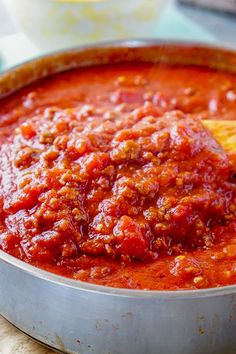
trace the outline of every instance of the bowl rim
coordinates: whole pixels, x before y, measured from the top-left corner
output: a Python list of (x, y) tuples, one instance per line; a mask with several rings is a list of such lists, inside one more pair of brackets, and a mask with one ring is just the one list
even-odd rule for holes
[[(0, 251), (0, 261), (29, 275), (38, 279), (62, 286), (72, 288), (76, 291), (81, 291), (99, 294), (104, 294), (113, 296), (117, 296), (137, 298), (150, 298), (171, 300), (180, 299), (198, 298), (213, 297), (225, 295), (230, 295), (236, 293), (236, 284), (211, 288), (186, 290), (182, 289), (176, 290), (139, 290), (124, 288), (119, 288), (99, 285), (69, 278), (47, 271), (23, 261), (1, 250)], [(18, 70), (29, 64), (33, 64), (41, 60), (60, 55), (64, 55), (71, 52), (80, 53), (86, 50), (94, 50), (128, 48), (138, 48), (142, 49), (155, 46), (160, 47), (162, 46), (166, 48), (177, 47), (180, 49), (186, 48), (190, 49), (193, 48), (203, 50), (211, 50), (217, 56), (219, 53), (233, 56), (235, 59), (235, 73), (236, 71), (236, 49), (226, 46), (215, 45), (199, 42), (151, 39), (141, 39), (119, 40), (74, 47), (48, 53), (23, 62), (12, 67), (0, 73), (0, 86), (2, 77), (4, 77), (16, 74)], [(20, 87), (3, 96), (0, 95), (0, 100), (5, 97), (9, 96), (20, 89)], [(21, 87), (29, 86), (30, 82)], [(36, 82), (41, 79), (38, 78), (32, 82)], [(67, 69), (59, 71), (59, 73), (68, 70)], [(209, 68), (210, 65), (205, 66)], [(92, 66), (93, 64), (88, 64)], [(50, 75), (49, 73), (46, 77)]]
[(169, 300), (214, 297), (236, 294), (236, 285), (223, 286), (219, 287), (202, 289), (183, 290), (140, 290), (121, 288), (99, 285), (70, 278), (68, 278), (34, 266), (12, 256), (1, 250), (0, 251), (0, 262), (3, 262), (10, 266), (19, 270), (39, 280), (45, 281), (55, 285), (61, 286), (72, 289), (76, 291), (80, 291), (97, 294), (132, 298), (155, 299), (164, 299)]

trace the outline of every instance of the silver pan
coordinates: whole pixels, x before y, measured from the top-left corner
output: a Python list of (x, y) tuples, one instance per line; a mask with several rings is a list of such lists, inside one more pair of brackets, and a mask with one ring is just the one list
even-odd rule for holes
[[(13, 324), (34, 338), (54, 348), (68, 353), (97, 354), (236, 354), (236, 286), (213, 289), (189, 291), (138, 291), (97, 286), (61, 277), (38, 269), (0, 251), (0, 313)], [(0, 98), (10, 94), (32, 82), (53, 73), (79, 67), (116, 62), (164, 62), (172, 64), (191, 64), (211, 67), (236, 73), (236, 52), (190, 44), (164, 43), (152, 41), (138, 41), (122, 42), (69, 50), (65, 52), (53, 54), (24, 64), (9, 71), (0, 76)]]

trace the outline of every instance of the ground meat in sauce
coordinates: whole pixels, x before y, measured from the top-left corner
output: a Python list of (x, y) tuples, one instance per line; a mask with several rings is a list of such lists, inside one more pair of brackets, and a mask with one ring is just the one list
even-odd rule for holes
[[(182, 88), (182, 95), (171, 99), (163, 94), (151, 93), (148, 80), (144, 75), (118, 75), (111, 65), (110, 70), (115, 79), (106, 88), (110, 99), (97, 97), (97, 102), (86, 102), (85, 97), (76, 104), (67, 97), (65, 106), (54, 104), (35, 108), (39, 93), (28, 93), (23, 100), (24, 120), (22, 113), (0, 113), (3, 121), (0, 156), (0, 248), (25, 261), (60, 274), (99, 284), (132, 288), (169, 289), (205, 287), (230, 284), (236, 281), (236, 218), (235, 182), (232, 177), (233, 161), (202, 123), (201, 118), (206, 118), (206, 110), (196, 114), (204, 103), (199, 104), (199, 94), (196, 88)], [(224, 99), (220, 99), (215, 116), (221, 111), (229, 95), (230, 100), (228, 112), (232, 110), (233, 105), (230, 92), (234, 92), (227, 77), (227, 88), (220, 88), (217, 97), (224, 95)], [(211, 117), (213, 104), (208, 107)], [(12, 102), (6, 101), (6, 107), (11, 106)], [(221, 276), (216, 278), (220, 268)], [(194, 104), (193, 97), (198, 97)]]

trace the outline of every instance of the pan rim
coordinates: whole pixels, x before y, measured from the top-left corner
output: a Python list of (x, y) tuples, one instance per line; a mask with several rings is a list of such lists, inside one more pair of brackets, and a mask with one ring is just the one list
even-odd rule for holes
[[(236, 285), (223, 286), (214, 288), (187, 290), (138, 290), (105, 286), (94, 284), (73, 279), (58, 275), (29, 264), (14, 257), (1, 250), (0, 251), (0, 262), (4, 262), (11, 266), (36, 278), (62, 286), (72, 288), (75, 290), (115, 296), (138, 298), (150, 298), (171, 300), (182, 299), (211, 297), (232, 294), (236, 293)], [(68, 53), (80, 53), (87, 50), (94, 50), (128, 48), (137, 48), (139, 49), (151, 47), (161, 47), (165, 48), (178, 47), (181, 51), (181, 48), (193, 48), (203, 50), (209, 50), (215, 53), (228, 54), (235, 57), (235, 72), (236, 70), (236, 51), (229, 46), (225, 46), (215, 45), (197, 42), (149, 39), (132, 39), (128, 40), (120, 40), (70, 48), (46, 54), (21, 63), (6, 70), (0, 74), (0, 88), (1, 86), (1, 78), (5, 80), (7, 76), (17, 75), (17, 71), (27, 65), (36, 63), (41, 60), (56, 56), (62, 56)], [(0, 93), (0, 100), (5, 97), (9, 96), (20, 89), (18, 88), (1, 97)], [(36, 82), (41, 79), (38, 78), (30, 83)], [(30, 84), (29, 82), (24, 86), (23, 84), (22, 88)], [(66, 69), (57, 72), (66, 71)]]

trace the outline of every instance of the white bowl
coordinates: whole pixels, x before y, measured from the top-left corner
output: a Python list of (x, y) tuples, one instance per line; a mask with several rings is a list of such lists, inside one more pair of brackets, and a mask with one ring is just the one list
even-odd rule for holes
[(21, 28), (34, 43), (40, 48), (44, 50), (51, 50), (69, 47), (80, 44), (85, 44), (93, 42), (109, 40), (133, 38), (142, 38), (153, 37), (157, 21), (164, 6), (168, 0), (66, 0), (5, 0), (6, 6)]

